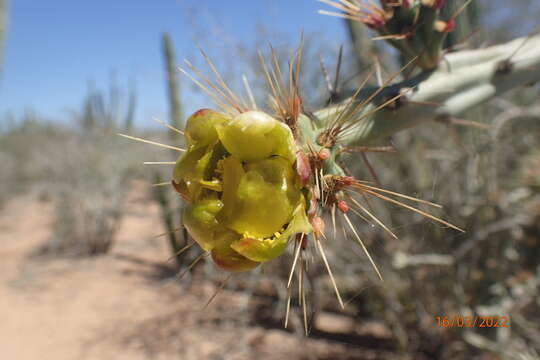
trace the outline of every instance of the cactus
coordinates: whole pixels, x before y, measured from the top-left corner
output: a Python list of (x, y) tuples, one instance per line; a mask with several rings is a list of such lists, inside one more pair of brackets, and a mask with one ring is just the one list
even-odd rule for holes
[(135, 111), (137, 102), (137, 97), (135, 84), (133, 81), (130, 85), (128, 102), (127, 107), (127, 111), (125, 117), (124, 123), (124, 127), (126, 131), (130, 131), (133, 127), (133, 123), (135, 115)]
[(368, 67), (371, 63), (370, 55), (373, 53), (374, 47), (372, 43), (366, 33), (366, 30), (362, 24), (355, 21), (351, 19), (345, 19), (349, 37), (354, 49), (356, 62), (356, 67), (357, 71), (361, 71), (363, 69)]
[[(309, 115), (304, 114), (294, 69), (299, 69), (300, 51), (295, 64), (291, 64), (289, 84), (285, 86), (278, 67), (270, 68), (263, 63), (275, 112), (271, 115), (251, 108), (227, 87), (211, 62), (211, 68), (216, 72), (217, 84), (208, 80), (209, 87), (201, 85), (214, 99), (223, 112), (201, 109), (188, 119), (185, 131), (188, 149), (172, 148), (183, 153), (178, 159), (172, 177), (174, 188), (189, 205), (184, 214), (184, 221), (193, 238), (207, 251), (219, 251), (235, 257), (241, 264), (241, 270), (252, 268), (246, 261), (268, 261), (280, 255), (290, 236), (312, 234), (316, 238), (324, 235), (324, 223), (319, 216), (324, 212), (339, 210), (347, 220), (347, 212), (352, 205), (394, 235), (350, 193), (370, 195), (404, 207), (455, 229), (460, 229), (445, 221), (398, 201), (394, 197), (434, 205), (424, 201), (369, 185), (348, 176), (341, 166), (341, 155), (376, 140), (437, 117), (456, 115), (510, 88), (537, 79), (539, 74), (525, 76), (525, 71), (537, 62), (540, 38), (536, 36), (527, 40), (530, 47), (511, 60), (515, 63), (510, 73), (500, 73), (499, 65), (524, 39), (490, 48), (447, 55), (445, 64), (436, 71), (424, 73), (401, 83), (357, 92), (352, 98)], [(409, 104), (409, 99), (415, 102), (438, 101), (441, 106), (425, 106)], [(412, 88), (416, 90), (408, 97), (403, 90)], [(264, 202), (272, 204), (268, 209), (263, 207)], [(181, 70), (198, 83), (188, 72)], [(385, 108), (394, 103), (391, 111)], [(228, 270), (238, 270), (233, 265)], [(216, 261), (219, 265), (227, 261)]]
[(447, 19), (443, 19), (441, 10), (445, 4), (446, 0), (408, 0), (392, 1), (382, 0), (380, 8), (372, 2), (368, 2), (343, 0), (334, 1), (330, 0), (319, 0), (343, 11), (343, 13), (336, 13), (322, 10), (321, 13), (336, 16), (363, 23), (380, 34), (379, 39), (383, 39), (398, 50), (405, 60), (415, 59), (415, 64), (424, 70), (436, 69), (442, 56), (443, 45), (447, 36), (455, 27), (455, 19), (461, 9)]
[(360, 2), (320, 0), (345, 12), (332, 14), (364, 23), (376, 30), (409, 61), (405, 68), (411, 66), (421, 68), (420, 73), (409, 79), (396, 83), (392, 83), (402, 72), (395, 74), (382, 86), (359, 89), (348, 99), (314, 112), (305, 111), (299, 87), (303, 47), (299, 48), (284, 77), (276, 55), (272, 54), (270, 65), (261, 57), (262, 72), (267, 84), (272, 112), (262, 112), (252, 100), (248, 102), (229, 88), (209, 58), (203, 54), (215, 77), (215, 82), (188, 62), (188, 70), (180, 69), (214, 100), (219, 110), (201, 109), (189, 117), (184, 130), (187, 149), (172, 147), (181, 153), (172, 172), (172, 187), (188, 204), (183, 214), (183, 221), (191, 236), (218, 267), (231, 271), (248, 271), (283, 254), (288, 243), (293, 243), (295, 248), (288, 287), (296, 268), (299, 272), (301, 302), (305, 306), (304, 282), (305, 262), (304, 249), (311, 244), (320, 255), (330, 276), (337, 298), (343, 304), (323, 248), (323, 241), (332, 233), (325, 224), (324, 215), (331, 215), (334, 237), (337, 215), (350, 229), (378, 276), (382, 276), (350, 218), (357, 215), (379, 226), (392, 237), (397, 236), (372, 213), (367, 197), (376, 198), (407, 209), (448, 227), (461, 231), (457, 226), (409, 204), (414, 203), (437, 207), (433, 203), (389, 190), (349, 176), (342, 159), (344, 153), (370, 151), (373, 142), (430, 120), (455, 116), (508, 90), (540, 80), (540, 72), (530, 70), (540, 65), (540, 35), (488, 48), (445, 55), (443, 44), (462, 8), (444, 21), (440, 12), (445, 0), (404, 0), (392, 2), (381, 0), (381, 7)]
[[(350, 102), (364, 104), (362, 111), (355, 114), (357, 124), (354, 132), (347, 135), (343, 141), (349, 146), (365, 145), (369, 143), (391, 135), (401, 130), (410, 128), (432, 120), (457, 116), (470, 109), (519, 86), (526, 86), (540, 81), (540, 34), (528, 37), (516, 39), (507, 43), (483, 49), (470, 50), (447, 54), (436, 71), (424, 72), (411, 79), (379, 88), (364, 89), (359, 95), (344, 102), (321, 110), (315, 113), (320, 122), (324, 123), (341, 112)], [(390, 105), (399, 98), (399, 108), (392, 110)], [(430, 107), (419, 103), (431, 103)], [(383, 111), (373, 111), (379, 108)]]
[(286, 125), (260, 111), (247, 111), (232, 117), (205, 109), (197, 112), (188, 119), (185, 133), (188, 143), (188, 150), (179, 158), (173, 173), (173, 185), (189, 204), (184, 213), (184, 223), (193, 238), (205, 251), (211, 251), (215, 263), (226, 270), (243, 271), (257, 266), (259, 262), (272, 260), (284, 252), (289, 237), (297, 233), (312, 232), (306, 214), (306, 200), (300, 178), (295, 174), (295, 148), (292, 132)]
[(170, 125), (176, 128), (182, 128), (182, 110), (179, 96), (180, 92), (177, 77), (176, 66), (173, 46), (169, 34), (164, 33), (162, 37), (162, 49), (165, 62), (165, 67), (167, 79), (167, 84), (169, 108)]
[(341, 138), (356, 123), (356, 115), (363, 110), (353, 100), (322, 122), (322, 117), (311, 118), (304, 114), (298, 83), (302, 51), (300, 47), (294, 62), (290, 63), (288, 85), (282, 77), (275, 54), (269, 67), (262, 58), (262, 66), (271, 94), (270, 103), (275, 111), (271, 115), (257, 109), (256, 104), (250, 105), (230, 90), (210, 60), (206, 58), (217, 79), (214, 83), (188, 63), (194, 73), (201, 77), (208, 86), (203, 85), (186, 71), (181, 70), (213, 97), (221, 112), (206, 109), (200, 110), (189, 117), (184, 131), (187, 149), (177, 149), (184, 153), (178, 158), (172, 177), (173, 187), (189, 205), (184, 212), (184, 223), (191, 235), (204, 251), (209, 252), (217, 265), (229, 271), (244, 271), (280, 256), (291, 238), (296, 238), (297, 246), (302, 246), (311, 234), (324, 259), (320, 238), (326, 236), (322, 215), (327, 212), (341, 211), (380, 277), (380, 273), (363, 244), (347, 214), (350, 208), (364, 213), (391, 234), (396, 236), (366, 208), (354, 194), (373, 196), (407, 208), (455, 229), (460, 229), (447, 222), (399, 201), (395, 197), (423, 203), (427, 202), (366, 184), (348, 176), (339, 163), (339, 155), (343, 149)]
[[(81, 126), (86, 130), (91, 130), (97, 128), (113, 129), (120, 126), (119, 120), (121, 116), (121, 108), (119, 100), (123, 93), (115, 84), (112, 78), (108, 94), (100, 90), (96, 90), (91, 82), (89, 83), (88, 92), (84, 99), (83, 106), (84, 110), (80, 119)], [(132, 86), (129, 92), (129, 99), (125, 110), (124, 119), (124, 128), (127, 130), (131, 128), (135, 112), (136, 102), (136, 95), (135, 88)]]
[[(479, 6), (477, 1), (473, 1), (466, 6), (460, 16), (455, 19), (455, 27), (453, 31), (449, 33), (445, 42), (445, 48), (452, 48), (457, 46), (472, 35), (479, 24)], [(453, 0), (451, 1), (447, 1), (442, 9), (442, 16), (447, 19), (451, 18), (456, 11), (466, 4), (466, 0)]]
[[(177, 210), (179, 206), (176, 199), (171, 199), (168, 190), (162, 187), (156, 187), (155, 190), (156, 199), (161, 208), (162, 221), (167, 231), (167, 235), (172, 253), (178, 267), (183, 263), (180, 253), (187, 239), (187, 235), (184, 229), (179, 229), (176, 224), (178, 223), (176, 216)], [(182, 114), (181, 105), (179, 97), (179, 88), (177, 78), (177, 73), (175, 70), (175, 59), (173, 46), (169, 35), (166, 32), (162, 37), (162, 50), (164, 59), (169, 104), (169, 118), (170, 126), (174, 128), (182, 128)], [(154, 177), (156, 184), (163, 183), (162, 175), (156, 171)], [(176, 134), (172, 129), (169, 133), (170, 138), (176, 141)]]

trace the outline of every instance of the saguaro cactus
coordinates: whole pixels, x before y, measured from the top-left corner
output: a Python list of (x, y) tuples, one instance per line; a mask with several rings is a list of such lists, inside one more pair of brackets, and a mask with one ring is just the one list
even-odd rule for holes
[(175, 62), (175, 58), (174, 51), (171, 39), (168, 33), (164, 33), (162, 39), (162, 49), (165, 62), (165, 67), (167, 79), (167, 84), (169, 108), (170, 125), (177, 128), (182, 128), (182, 109), (180, 99), (180, 93)]
[[(170, 126), (174, 128), (182, 128), (182, 113), (179, 95), (179, 87), (177, 77), (177, 73), (175, 70), (175, 59), (173, 46), (169, 35), (165, 33), (162, 38), (162, 49), (165, 67), (165, 72), (167, 80), (167, 90), (169, 105), (169, 118)], [(162, 221), (167, 231), (167, 235), (171, 250), (178, 266), (182, 264), (182, 259), (179, 254), (184, 244), (186, 238), (184, 230), (179, 233), (177, 228), (178, 220), (176, 212), (178, 205), (176, 199), (171, 199), (166, 189), (162, 187), (156, 187), (155, 190), (157, 200), (161, 207)], [(161, 183), (163, 180), (159, 172), (155, 172), (154, 177), (157, 183)], [(172, 130), (169, 133), (171, 139), (175, 142), (177, 133)]]

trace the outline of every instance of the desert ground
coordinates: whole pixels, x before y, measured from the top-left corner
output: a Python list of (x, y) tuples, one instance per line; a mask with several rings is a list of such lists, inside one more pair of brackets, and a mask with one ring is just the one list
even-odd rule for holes
[(244, 292), (224, 291), (203, 311), (202, 306), (217, 288), (201, 274), (178, 280), (168, 259), (170, 255), (165, 240), (154, 236), (163, 232), (159, 218), (159, 207), (150, 200), (147, 183), (137, 183), (129, 193), (126, 206), (127, 210), (121, 223), (113, 250), (108, 255), (85, 258), (49, 258), (38, 255), (38, 250), (50, 237), (53, 218), (52, 203), (32, 193), (12, 198), (0, 211), (0, 358), (24, 360), (35, 359), (241, 359), (283, 359), (368, 359), (387, 358), (383, 349), (393, 347), (386, 339), (388, 332), (381, 324), (365, 324), (361, 326), (338, 314), (321, 314), (311, 337), (282, 329), (282, 324), (254, 320), (254, 315), (266, 306)]

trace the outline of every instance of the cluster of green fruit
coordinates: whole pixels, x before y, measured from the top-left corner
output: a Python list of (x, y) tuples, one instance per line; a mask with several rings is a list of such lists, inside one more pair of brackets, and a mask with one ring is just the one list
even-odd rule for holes
[(283, 123), (260, 111), (247, 111), (235, 116), (231, 116), (206, 109), (194, 113), (188, 120), (185, 129), (188, 149), (177, 161), (173, 175), (173, 186), (188, 203), (183, 215), (183, 222), (193, 239), (206, 251), (210, 251), (214, 262), (221, 268), (231, 271), (247, 271), (282, 254), (291, 236), (300, 233), (310, 233), (312, 229), (306, 213), (309, 192), (305, 189), (295, 167), (297, 149), (291, 130)]

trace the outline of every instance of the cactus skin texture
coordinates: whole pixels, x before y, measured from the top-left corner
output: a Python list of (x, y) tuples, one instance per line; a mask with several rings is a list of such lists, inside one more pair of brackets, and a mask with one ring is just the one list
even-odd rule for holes
[[(540, 81), (540, 33), (526, 37), (516, 39), (506, 43), (481, 49), (468, 50), (447, 54), (436, 70), (423, 72), (412, 78), (386, 86), (365, 88), (354, 100), (358, 103), (363, 102), (373, 94), (378, 93), (355, 116), (358, 122), (357, 130), (341, 140), (343, 146), (360, 146), (369, 144), (406, 129), (412, 128), (434, 120), (458, 117), (467, 111), (491, 99), (517, 87), (530, 85)], [(342, 111), (350, 100), (346, 100), (341, 104), (333, 105), (315, 112), (315, 116), (322, 125)], [(396, 109), (382, 106), (385, 99), (394, 98), (398, 94), (402, 94), (400, 107)], [(433, 106), (420, 105), (417, 103), (433, 103)], [(382, 110), (374, 112), (377, 107)]]
[(188, 148), (179, 158), (173, 172), (173, 186), (189, 204), (183, 214), (184, 224), (193, 238), (205, 251), (209, 251), (216, 265), (228, 271), (247, 271), (282, 254), (286, 247), (289, 237), (297, 233), (311, 233), (311, 227), (306, 214), (306, 198), (301, 179), (295, 170), (296, 147), (291, 130), (286, 125), (267, 114), (257, 111), (248, 111), (232, 116), (203, 108), (188, 118), (185, 130)]
[(380, 0), (380, 7), (375, 5), (372, 1), (367, 4), (361, 0), (339, 0), (333, 1), (319, 0), (343, 11), (342, 13), (334, 13), (322, 10), (321, 13), (335, 16), (344, 17), (349, 20), (360, 22), (379, 33), (381, 39), (385, 40), (400, 52), (406, 62), (415, 59), (415, 65), (424, 70), (432, 70), (437, 67), (443, 55), (443, 46), (448, 34), (455, 28), (455, 17), (459, 14), (460, 10), (448, 18), (443, 18), (442, 9), (447, 1), (443, 0), (398, 0), (392, 1)]

